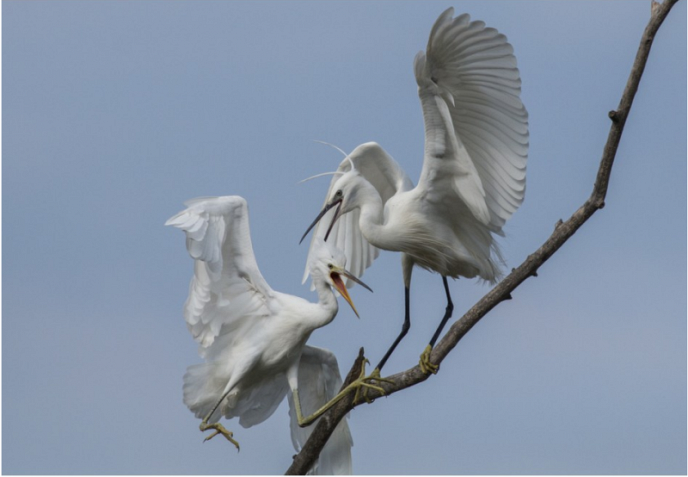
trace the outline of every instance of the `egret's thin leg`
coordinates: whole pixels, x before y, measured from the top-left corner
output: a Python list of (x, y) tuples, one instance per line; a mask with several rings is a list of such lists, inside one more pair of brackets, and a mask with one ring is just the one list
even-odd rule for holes
[(451, 297), (449, 289), (448, 284), (447, 278), (443, 276), (443, 283), (447, 299), (447, 304), (445, 314), (440, 324), (429, 343), (432, 348), (435, 344), (448, 320), (452, 315), (454, 306)]
[(440, 366), (431, 363), (429, 359), (431, 351), (435, 344), (448, 320), (452, 316), (453, 308), (453, 302), (452, 302), (448, 286), (447, 278), (444, 276), (442, 277), (447, 300), (447, 304), (445, 314), (442, 319), (430, 342), (421, 355), (420, 362), (419, 364), (422, 371), (426, 374), (430, 372), (436, 374)]
[(385, 393), (384, 389), (380, 387), (369, 383), (371, 379), (393, 383), (393, 382), (380, 377), (373, 378), (369, 377), (365, 377), (365, 363), (363, 363), (360, 376), (336, 395), (336, 396), (308, 417), (303, 418), (300, 401), (298, 393), (298, 388), (294, 388), (292, 392), (298, 423), (300, 427), (305, 427), (311, 424), (322, 415), (352, 391), (356, 391), (356, 399), (358, 399), (358, 391), (362, 388), (369, 389), (373, 389), (384, 395)]
[(213, 408), (203, 420), (199, 426), (199, 429), (203, 432), (209, 429), (213, 429), (216, 431), (204, 439), (204, 442), (209, 440), (219, 434), (221, 434), (229, 441), (236, 446), (237, 450), (240, 450), (239, 442), (233, 439), (233, 433), (227, 430), (223, 425), (218, 422), (210, 424), (208, 422), (210, 418), (217, 409), (223, 400), (224, 400), (231, 390), (230, 389), (220, 398)]
[(405, 316), (403, 325), (400, 333), (386, 353), (380, 362), (376, 367), (373, 374), (377, 373), (378, 377), (380, 372), (384, 365), (402, 339), (406, 336), (410, 328), (410, 288), (405, 286)]

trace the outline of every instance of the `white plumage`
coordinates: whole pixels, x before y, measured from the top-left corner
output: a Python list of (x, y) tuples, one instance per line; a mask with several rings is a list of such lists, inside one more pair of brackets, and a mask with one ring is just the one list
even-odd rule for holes
[[(395, 160), (374, 142), (363, 144), (354, 149), (342, 162), (330, 185), (323, 210), (311, 227), (317, 226), (312, 242), (324, 237), (343, 250), (349, 259), (352, 272), (360, 276), (379, 254), (377, 248), (401, 252), (407, 309), (404, 330), (378, 367), (382, 366), (409, 327), (408, 298), (412, 267), (416, 265), (442, 274), (448, 301), (448, 310), (431, 342), (431, 348), (453, 309), (445, 277), (478, 277), (492, 283), (500, 279), (502, 260), (494, 235), (503, 235), (502, 227), (524, 199), (528, 140), (528, 114), (520, 99), (521, 82), (512, 48), (505, 36), (479, 21), (471, 21), (467, 14), (453, 18), (453, 8), (442, 13), (432, 28), (426, 51), (416, 54), (414, 68), (425, 126), (425, 146), (422, 172), (415, 188)], [(319, 225), (323, 216), (330, 229)]]
[[(307, 409), (317, 409), (330, 400), (337, 394), (342, 385), (342, 380), (335, 355), (330, 350), (309, 346), (305, 346), (300, 360), (298, 381), (299, 393), (302, 406)], [(308, 474), (321, 475), (347, 475), (352, 473), (352, 461), (350, 449), (353, 445), (352, 437), (347, 423), (342, 420), (337, 426), (319, 456), (317, 461), (310, 470)], [(288, 395), (290, 406), (289, 412), (292, 442), (296, 451), (299, 452), (309, 437), (314, 427), (299, 427), (292, 395)]]
[[(305, 409), (317, 410), (336, 395), (342, 383), (336, 360), (330, 351), (304, 346), (312, 331), (331, 322), (339, 309), (332, 286), (353, 306), (342, 278), (349, 274), (343, 269), (346, 259), (343, 253), (330, 244), (320, 242), (309, 258), (309, 269), (320, 300), (316, 303), (272, 290), (261, 274), (252, 251), (246, 200), (237, 196), (195, 199), (186, 203), (188, 207), (168, 220), (166, 224), (179, 228), (186, 233), (188, 252), (194, 260), (194, 273), (184, 311), (188, 327), (197, 343), (205, 363), (190, 366), (184, 377), (184, 402), (196, 416), (203, 419), (201, 430), (216, 429), (210, 438), (220, 433), (236, 445), (231, 433), (218, 423), (222, 416), (228, 419), (238, 417), (242, 427), (250, 427), (270, 417), (291, 388), (292, 437), (297, 451), (310, 433), (310, 429), (299, 429), (300, 409), (295, 403), (302, 394)], [(343, 419), (317, 466), (320, 473), (351, 472), (351, 438), (347, 423)]]

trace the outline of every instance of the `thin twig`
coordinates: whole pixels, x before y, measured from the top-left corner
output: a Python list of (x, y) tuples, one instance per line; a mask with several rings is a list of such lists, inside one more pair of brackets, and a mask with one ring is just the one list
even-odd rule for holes
[[(662, 23), (677, 0), (666, 0), (660, 4), (653, 1), (650, 20), (644, 31), (631, 72), (617, 109), (608, 113), (612, 123), (606, 144), (604, 148), (592, 194), (578, 210), (565, 222), (559, 221), (550, 237), (531, 255), (479, 301), (459, 320), (451, 326), (447, 333), (432, 351), (431, 358), (432, 363), (440, 364), (447, 355), (476, 323), (498, 304), (511, 298), (511, 293), (523, 282), (530, 277), (537, 276), (537, 270), (545, 262), (598, 210), (604, 207), (608, 187), (613, 164), (625, 123), (627, 119), (644, 70), (655, 35)], [(288, 470), (286, 474), (305, 474), (317, 457), (340, 419), (355, 406), (351, 398), (327, 412), (317, 425), (310, 437)], [(381, 385), (387, 396), (424, 381), (429, 378), (416, 366), (387, 378), (394, 384), (382, 383)], [(370, 391), (368, 397), (374, 399), (381, 396), (377, 391)], [(361, 369), (358, 359), (351, 372)]]

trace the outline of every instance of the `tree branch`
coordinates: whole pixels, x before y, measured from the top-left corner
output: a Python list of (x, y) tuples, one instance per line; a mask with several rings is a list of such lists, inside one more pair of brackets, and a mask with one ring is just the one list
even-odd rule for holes
[[(612, 124), (603, 152), (592, 193), (582, 206), (565, 222), (559, 221), (550, 237), (518, 267), (515, 269), (471, 308), (461, 319), (454, 323), (432, 351), (431, 361), (439, 365), (461, 339), (480, 319), (501, 302), (511, 298), (511, 293), (522, 283), (531, 276), (537, 276), (537, 270), (545, 262), (598, 210), (604, 207), (613, 164), (626, 120), (628, 116), (646, 64), (655, 34), (673, 6), (679, 0), (666, 0), (660, 4), (653, 1), (651, 5), (651, 18), (643, 33), (638, 51), (631, 72), (617, 109), (609, 113)], [(346, 398), (334, 407), (320, 419), (310, 437), (287, 471), (288, 475), (305, 474), (310, 468), (337, 424), (345, 414), (354, 408), (353, 398)], [(381, 384), (387, 396), (425, 381), (430, 376), (422, 373), (419, 367), (414, 367), (386, 378), (394, 382)], [(353, 376), (360, 372), (362, 357), (362, 350), (348, 376)], [(370, 390), (368, 397), (374, 399), (381, 396), (377, 391)]]

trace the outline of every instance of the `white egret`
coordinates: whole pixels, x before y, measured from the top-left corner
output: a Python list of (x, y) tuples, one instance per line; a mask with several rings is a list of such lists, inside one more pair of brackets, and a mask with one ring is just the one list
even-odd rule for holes
[(513, 49), (504, 35), (465, 14), (453, 18), (453, 9), (449, 8), (440, 15), (431, 30), (426, 52), (419, 52), (414, 59), (414, 69), (425, 125), (425, 145), (422, 172), (416, 188), (393, 158), (374, 142), (360, 145), (341, 163), (330, 184), (322, 211), (304, 235), (325, 218), (330, 228), (319, 227), (314, 231), (313, 245), (321, 237), (328, 238), (347, 254), (352, 272), (359, 277), (378, 255), (378, 248), (401, 252), (405, 300), (405, 317), (402, 330), (373, 373), (377, 375), (410, 326), (409, 300), (411, 275), (414, 264), (442, 275), (447, 301), (446, 312), (420, 359), (422, 371), (436, 373), (438, 368), (429, 361), (430, 352), (453, 310), (447, 277), (478, 277), (493, 284), (499, 279), (503, 262), (494, 235), (503, 235), (502, 227), (524, 199), (528, 145), (528, 114), (520, 99), (521, 81)]
[[(202, 418), (200, 430), (215, 430), (205, 440), (221, 434), (239, 448), (231, 433), (218, 422), (223, 415), (227, 418), (239, 417), (241, 426), (248, 427), (264, 421), (272, 414), (291, 388), (293, 411), (298, 426), (308, 425), (350, 391), (365, 386), (376, 387), (366, 383), (366, 378), (362, 377), (335, 396), (341, 381), (334, 356), (328, 351), (305, 347), (306, 342), (313, 331), (331, 322), (339, 309), (332, 286), (340, 293), (358, 315), (344, 283), (345, 277), (370, 289), (344, 269), (346, 258), (342, 251), (324, 241), (315, 245), (307, 264), (320, 300), (315, 304), (301, 298), (272, 290), (259, 271), (252, 248), (247, 203), (239, 195), (213, 198), (200, 198), (186, 202), (187, 208), (165, 222), (186, 232), (187, 251), (195, 261), (188, 299), (185, 304), (184, 313), (188, 328), (200, 346), (199, 352), (207, 362), (189, 367), (184, 377), (184, 402), (197, 417)], [(330, 446), (331, 462), (338, 462), (339, 469), (346, 469), (350, 456), (351, 440), (346, 422), (341, 421), (339, 435)], [(303, 418), (299, 392), (306, 382), (304, 401), (307, 405), (322, 406), (313, 415)]]

